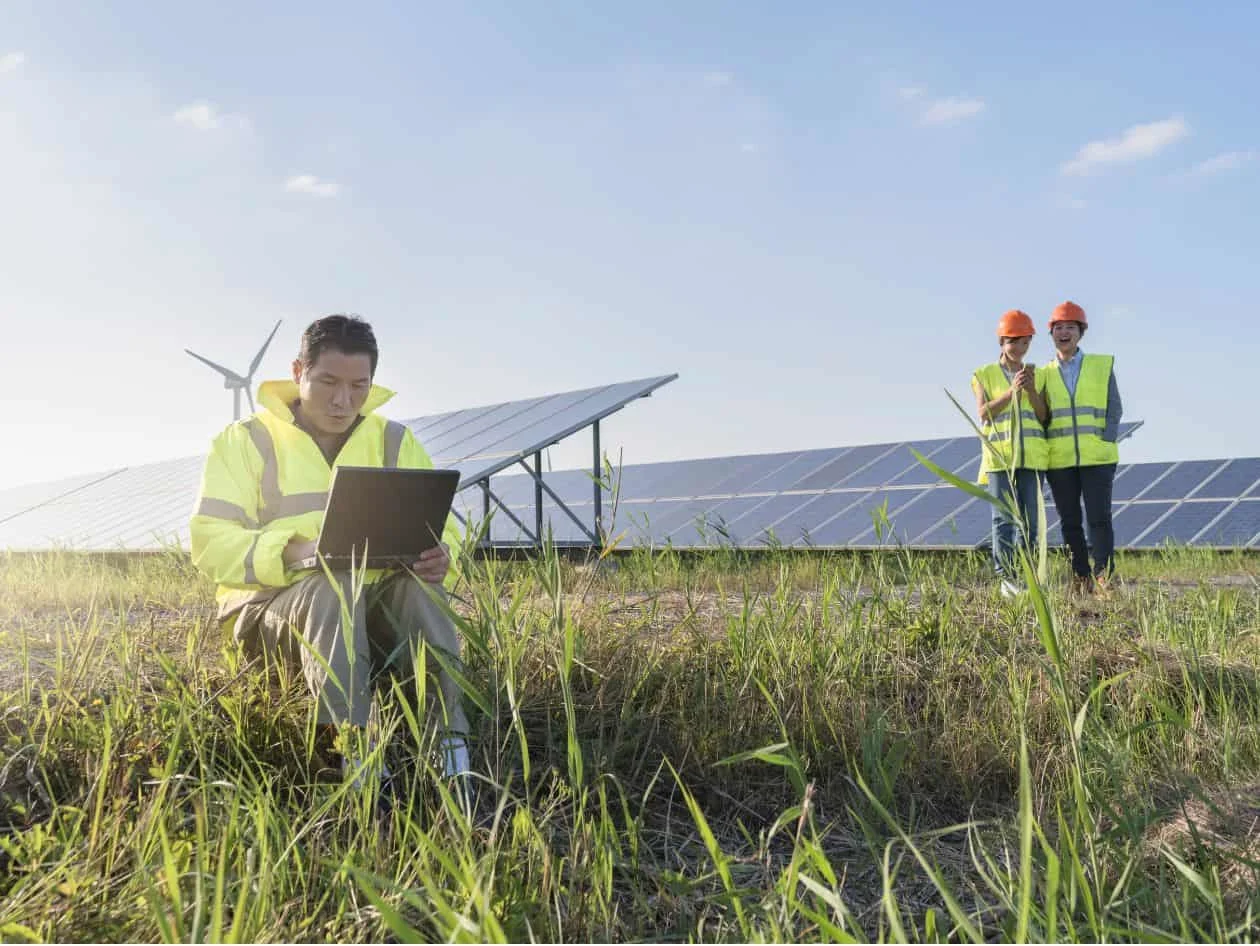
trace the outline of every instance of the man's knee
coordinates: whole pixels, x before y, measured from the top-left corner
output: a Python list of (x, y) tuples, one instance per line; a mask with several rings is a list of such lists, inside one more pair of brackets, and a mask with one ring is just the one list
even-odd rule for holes
[(393, 612), (388, 618), (396, 623), (401, 639), (413, 639), (420, 636), (429, 644), (454, 653), (458, 653), (458, 641), (456, 629), (447, 609), (445, 590), (439, 585), (424, 585), (414, 580), (399, 580), (387, 604), (387, 609)]
[(313, 622), (322, 624), (340, 620), (345, 612), (353, 613), (359, 607), (354, 595), (353, 585), (349, 575), (334, 573), (335, 582), (330, 580), (326, 574), (316, 574), (303, 579), (303, 583), (309, 583), (308, 587), (303, 589), (308, 601), (307, 609), (309, 617)]

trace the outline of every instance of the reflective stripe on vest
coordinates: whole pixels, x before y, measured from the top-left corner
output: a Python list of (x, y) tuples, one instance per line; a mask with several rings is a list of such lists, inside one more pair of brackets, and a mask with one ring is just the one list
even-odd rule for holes
[(263, 468), (260, 480), (260, 495), (262, 507), (259, 512), (260, 522), (265, 525), (277, 519), (323, 510), (327, 499), (327, 491), (283, 495), (279, 483), (279, 465), (274, 444), (270, 433), (261, 419), (253, 417), (246, 424), (252, 440), (263, 461)]
[[(322, 511), (327, 503), (327, 491), (283, 494), (279, 482), (279, 465), (276, 450), (270, 432), (261, 419), (255, 417), (246, 422), (251, 439), (263, 462), (260, 484), (261, 507), (259, 511), (260, 524), (265, 525), (278, 519)], [(404, 424), (392, 420), (386, 422), (383, 431), (383, 467), (396, 469), (407, 429)], [(243, 509), (222, 501), (202, 499), (202, 505), (219, 503), (218, 511), (204, 514), (250, 522)], [(247, 557), (247, 571), (252, 570)]]
[[(1006, 471), (1012, 464), (1012, 453), (1015, 468), (1045, 469), (1047, 452), (1045, 432), (1026, 395), (1021, 392), (1018, 399), (1018, 418), (1011, 406), (981, 426), (989, 446), (982, 446), (982, 472)], [(999, 362), (981, 367), (975, 374), (988, 401), (1008, 392), (1011, 386)]]
[(1047, 432), (1049, 448), (1049, 469), (1058, 469), (1118, 462), (1118, 450), (1116, 444), (1104, 441), (1101, 436), (1105, 428), (1110, 379), (1114, 360), (1111, 356), (1084, 354), (1075, 392), (1069, 392), (1063, 380), (1057, 359), (1046, 367), (1046, 395), (1050, 409), (1050, 422)]
[(199, 502), (194, 514), (214, 518), (237, 522), (249, 529), (256, 529), (260, 526), (256, 520), (249, 516), (245, 509), (228, 501), (211, 497), (202, 497)]
[(399, 422), (390, 420), (386, 422), (384, 433), (384, 468), (397, 468), (403, 441), (407, 429), (405, 425)]

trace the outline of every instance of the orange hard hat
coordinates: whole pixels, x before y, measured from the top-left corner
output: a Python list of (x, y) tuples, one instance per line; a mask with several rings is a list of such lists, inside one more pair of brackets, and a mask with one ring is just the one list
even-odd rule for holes
[(1088, 324), (1085, 310), (1075, 303), (1068, 300), (1056, 306), (1049, 319), (1049, 325), (1051, 329), (1056, 322), (1070, 321), (1079, 323), (1083, 326)]
[(997, 334), (999, 338), (1008, 337), (1023, 337), (1036, 335), (1033, 321), (1027, 314), (1020, 310), (1012, 309), (1003, 314), (1000, 318), (998, 323)]

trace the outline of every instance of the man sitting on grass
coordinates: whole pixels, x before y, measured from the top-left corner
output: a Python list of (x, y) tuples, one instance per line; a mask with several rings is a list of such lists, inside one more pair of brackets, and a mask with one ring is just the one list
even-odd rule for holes
[[(453, 516), (448, 518), (441, 544), (421, 554), (410, 570), (370, 570), (356, 600), (351, 573), (333, 572), (334, 583), (322, 569), (299, 569), (296, 564), (314, 555), (334, 466), (432, 468), (431, 459), (406, 426), (375, 413), (394, 393), (373, 384), (379, 349), (370, 325), (354, 316), (332, 315), (314, 321), (303, 333), (291, 380), (264, 382), (259, 389), (260, 409), (249, 419), (232, 424), (216, 437), (203, 471), (200, 493), (190, 526), (193, 563), (218, 584), (218, 614), (250, 657), (285, 661), (299, 668), (318, 703), (317, 719), (327, 734), (340, 729), (343, 768), (359, 783), (350, 728), (367, 726), (374, 678), (387, 670), (410, 681), (420, 641), (458, 658), (459, 643), (455, 627), (440, 600), (461, 535)], [(448, 777), (468, 773), (467, 724), (457, 683), (439, 668), (436, 674), (443, 713), (443, 759)]]

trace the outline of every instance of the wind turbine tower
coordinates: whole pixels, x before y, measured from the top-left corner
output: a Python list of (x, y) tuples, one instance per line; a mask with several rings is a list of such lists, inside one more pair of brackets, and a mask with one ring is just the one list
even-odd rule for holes
[(186, 348), (186, 353), (220, 373), (224, 378), (224, 387), (233, 391), (234, 420), (239, 421), (241, 417), (241, 392), (244, 391), (249, 402), (251, 415), (255, 409), (251, 391), (254, 373), (258, 367), (281, 322), (277, 321), (271, 332), (251, 362), (247, 373), (243, 376), (224, 367)]

